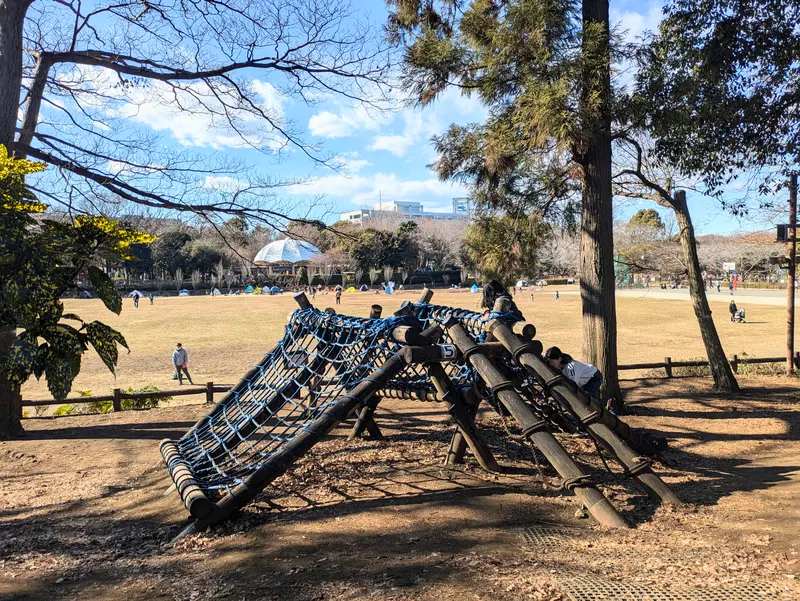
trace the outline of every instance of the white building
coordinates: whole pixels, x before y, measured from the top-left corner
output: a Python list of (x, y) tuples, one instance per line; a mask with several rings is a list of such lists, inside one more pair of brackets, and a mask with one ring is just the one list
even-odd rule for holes
[(455, 198), (453, 202), (453, 212), (425, 212), (422, 204), (417, 201), (390, 201), (373, 204), (371, 209), (362, 209), (345, 212), (340, 215), (340, 220), (358, 224), (362, 224), (374, 217), (389, 216), (397, 216), (414, 220), (421, 219), (456, 220), (468, 219), (470, 215), (470, 204), (468, 198)]

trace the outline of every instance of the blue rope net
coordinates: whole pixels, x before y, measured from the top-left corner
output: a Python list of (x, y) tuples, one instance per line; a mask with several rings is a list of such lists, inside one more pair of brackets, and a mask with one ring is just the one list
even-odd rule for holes
[[(300, 434), (343, 395), (403, 347), (391, 338), (391, 331), (408, 319), (403, 317), (368, 319), (325, 313), (312, 308), (294, 312), (280, 341), (251, 372), (237, 384), (213, 410), (176, 443), (181, 458), (175, 460), (187, 465), (201, 489), (212, 497), (230, 490), (270, 461), (271, 457), (284, 445)], [(510, 316), (493, 312), (482, 313), (426, 304), (416, 306), (417, 317), (427, 327), (449, 315), (456, 316), (476, 342), (484, 342), (491, 320)], [(405, 389), (422, 388), (433, 390), (423, 366), (411, 365), (388, 384), (387, 388)], [(471, 384), (477, 379), (465, 362), (444, 364), (448, 374), (456, 384)], [(441, 343), (451, 342), (446, 333)]]

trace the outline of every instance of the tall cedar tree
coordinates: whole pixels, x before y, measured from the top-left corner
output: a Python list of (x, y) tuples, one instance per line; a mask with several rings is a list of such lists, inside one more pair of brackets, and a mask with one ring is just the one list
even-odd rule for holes
[(490, 112), (485, 123), (464, 127), (454, 127), (434, 142), (441, 156), (435, 167), (441, 178), (467, 181), (474, 185), (477, 203), (485, 208), (546, 213), (560, 201), (569, 200), (576, 182), (581, 190), (581, 293), (583, 309), (583, 356), (604, 372), (603, 397), (611, 400), (615, 409), (622, 409), (618, 379), (612, 221), (612, 118), (611, 53), (608, 0), (473, 0), (466, 4), (447, 1), (393, 0), (387, 29), (395, 41), (405, 43), (404, 70), (405, 83), (419, 104), (430, 104), (444, 90), (452, 86), (479, 97)]

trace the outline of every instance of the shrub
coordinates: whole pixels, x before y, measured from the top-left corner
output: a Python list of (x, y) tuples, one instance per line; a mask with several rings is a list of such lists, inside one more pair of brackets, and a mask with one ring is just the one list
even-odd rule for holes
[[(124, 410), (157, 408), (160, 403), (167, 403), (172, 400), (172, 397), (166, 397), (162, 398), (156, 397), (144, 397), (138, 400), (130, 399), (123, 399), (121, 404)], [(122, 392), (129, 394), (143, 394), (160, 392), (160, 389), (154, 386), (146, 386), (136, 389), (129, 388)]]

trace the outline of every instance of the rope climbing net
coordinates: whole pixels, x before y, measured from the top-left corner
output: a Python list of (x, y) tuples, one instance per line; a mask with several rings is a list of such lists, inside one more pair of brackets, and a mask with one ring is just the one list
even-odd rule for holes
[[(242, 483), (246, 477), (270, 462), (271, 457), (284, 445), (303, 432), (340, 397), (401, 349), (402, 345), (391, 338), (391, 330), (407, 322), (406, 316), (370, 319), (333, 314), (310, 308), (294, 311), (281, 340), (229, 393), (215, 408), (177, 442), (179, 457), (172, 459), (187, 466), (198, 485), (207, 493), (219, 495)], [(416, 317), (427, 327), (448, 315), (454, 315), (477, 342), (484, 341), (490, 322), (505, 315), (489, 312), (484, 314), (428, 304), (415, 308)], [(422, 365), (411, 365), (386, 385), (391, 389), (432, 388)], [(446, 364), (449, 377), (458, 384), (472, 383), (475, 376), (463, 361)]]

